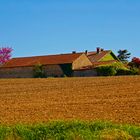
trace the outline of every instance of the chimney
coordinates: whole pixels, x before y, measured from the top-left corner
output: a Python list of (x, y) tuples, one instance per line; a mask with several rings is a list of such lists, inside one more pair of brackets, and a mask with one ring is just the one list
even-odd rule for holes
[(99, 54), (101, 50), (100, 47), (98, 47), (96, 48), (97, 54)]
[(104, 51), (103, 47), (102, 49), (101, 47), (101, 52)]
[(72, 51), (72, 54), (76, 54), (76, 51)]
[(85, 50), (85, 54), (87, 55), (88, 51), (89, 50)]

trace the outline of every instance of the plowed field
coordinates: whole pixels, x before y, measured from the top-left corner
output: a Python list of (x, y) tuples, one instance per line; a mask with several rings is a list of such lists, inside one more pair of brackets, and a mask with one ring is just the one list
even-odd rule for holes
[(114, 122), (136, 124), (140, 124), (140, 77), (136, 76), (132, 77), (124, 77), (90, 78), (74, 78), (52, 79), (12, 79), (0, 80), (0, 123), (4, 124), (23, 123), (28, 123), (45, 122), (49, 120), (63, 120), (61, 119), (70, 120), (76, 119), (89, 120), (110, 120)]

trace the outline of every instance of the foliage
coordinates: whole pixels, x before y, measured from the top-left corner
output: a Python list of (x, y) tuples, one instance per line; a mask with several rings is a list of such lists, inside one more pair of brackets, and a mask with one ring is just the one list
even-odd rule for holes
[(132, 62), (137, 63), (135, 64), (140, 65), (140, 58), (138, 58), (134, 57), (132, 60)]
[(132, 68), (128, 69), (128, 68), (124, 66), (124, 64), (120, 62), (121, 63), (117, 62), (119, 63), (114, 63), (110, 65), (107, 65), (101, 66), (97, 68), (97, 72), (99, 76), (113, 76), (118, 75), (116, 76), (123, 75), (139, 75), (139, 69), (135, 68), (136, 67)]
[(118, 57), (123, 63), (128, 62), (128, 58), (130, 58), (131, 53), (127, 52), (129, 51), (125, 49), (126, 50), (119, 50), (118, 53)]
[(101, 66), (97, 68), (96, 69), (99, 76), (115, 76), (117, 72), (116, 71), (115, 67), (111, 66)]
[(34, 74), (34, 78), (45, 78), (45, 73), (42, 65), (40, 64), (38, 64), (34, 66), (33, 74), (34, 72), (33, 76)]
[(10, 136), (10, 128), (5, 126), (0, 126), (0, 140), (5, 140), (6, 138), (6, 136), (7, 138), (9, 134)]
[(70, 64), (61, 64), (60, 66), (63, 71), (64, 75), (64, 78), (66, 76), (67, 77), (71, 77), (72, 75), (72, 65)]
[(68, 122), (64, 121), (59, 121), (55, 122), (49, 122), (45, 124), (24, 125), (21, 124), (19, 125), (9, 127), (1, 126), (0, 129), (0, 134), (4, 133), (3, 134), (5, 135), (0, 136), (0, 140), (12, 139), (29, 140), (48, 140), (46, 139), (53, 140), (78, 140), (76, 139), (85, 140), (90, 140), (97, 139), (95, 140), (108, 139), (112, 139), (117, 140), (117, 139), (121, 140), (134, 139), (139, 139), (140, 137), (140, 127), (136, 126), (128, 125), (122, 125), (114, 124), (110, 122), (105, 122), (101, 121), (93, 122), (73, 121)]
[(14, 50), (12, 48), (8, 47), (4, 47), (0, 48), (0, 64), (3, 64), (8, 61), (11, 57), (11, 52)]
[(109, 66), (113, 66), (116, 70), (121, 69), (127, 69), (127, 67), (121, 62), (116, 62), (118, 63), (114, 63)]
[(140, 73), (140, 69), (139, 69), (135, 67), (134, 68), (130, 68), (130, 69), (134, 76), (135, 75), (139, 75)]
[(102, 140), (109, 140), (107, 139), (112, 140), (131, 140), (134, 138), (127, 132), (122, 131), (124, 130), (114, 129), (112, 130), (111, 128), (110, 130), (108, 129), (106, 130), (104, 130), (100, 132), (99, 138)]
[(129, 66), (133, 67), (140, 68), (140, 58), (134, 57), (130, 63), (129, 62)]
[(118, 69), (117, 72), (116, 76), (117, 75), (138, 75), (139, 73), (140, 72), (136, 69)]

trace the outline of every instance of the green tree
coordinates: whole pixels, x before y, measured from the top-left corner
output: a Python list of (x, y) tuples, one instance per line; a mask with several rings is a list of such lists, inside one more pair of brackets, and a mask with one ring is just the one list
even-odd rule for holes
[(119, 50), (118, 53), (118, 57), (120, 60), (121, 61), (124, 63), (128, 62), (128, 57), (129, 59), (131, 55), (132, 54), (127, 51), (129, 50), (124, 49), (126, 50)]

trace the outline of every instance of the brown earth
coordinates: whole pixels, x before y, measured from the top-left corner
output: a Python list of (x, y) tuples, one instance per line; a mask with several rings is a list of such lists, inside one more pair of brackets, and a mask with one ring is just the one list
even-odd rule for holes
[(138, 76), (126, 77), (87, 78), (75, 78), (53, 79), (14, 79), (0, 80), (0, 123), (4, 124), (23, 123), (28, 123), (45, 122), (49, 120), (63, 120), (61, 119), (69, 120), (73, 119), (86, 120), (110, 120), (114, 122), (136, 124), (140, 125), (140, 77)]

